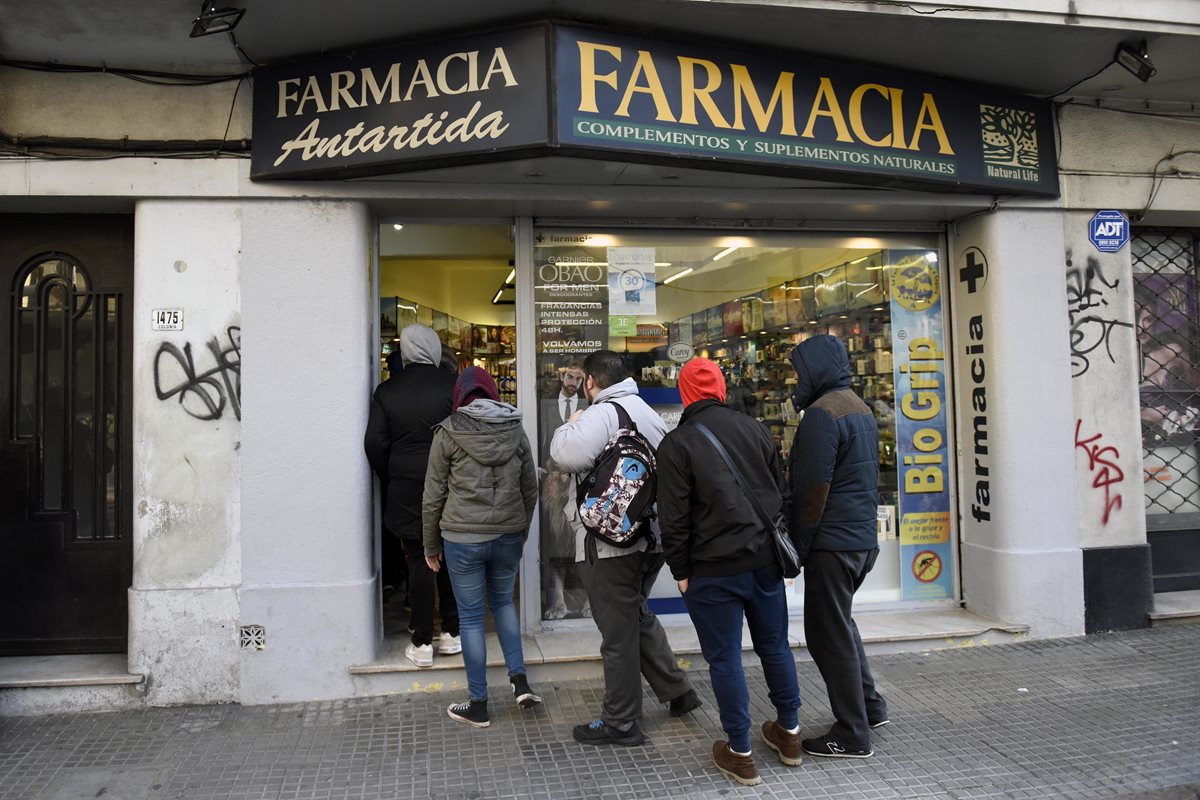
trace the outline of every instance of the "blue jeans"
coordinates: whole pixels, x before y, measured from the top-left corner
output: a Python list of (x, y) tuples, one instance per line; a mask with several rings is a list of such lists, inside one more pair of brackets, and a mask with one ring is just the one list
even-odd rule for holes
[(721, 722), (733, 751), (750, 752), (749, 697), (742, 664), (741, 637), (743, 615), (748, 623), (755, 651), (762, 664), (770, 698), (776, 709), (778, 723), (789, 730), (797, 726), (800, 700), (795, 663), (789, 644), (786, 596), (780, 568), (773, 564), (752, 571), (725, 577), (691, 577), (684, 599), (697, 632), (704, 658), (709, 664), (711, 681), (718, 705)]
[(444, 540), (444, 554), (458, 608), (461, 640), (468, 682), (469, 699), (474, 700), (487, 700), (487, 658), (484, 628), (484, 599), (491, 610), (510, 677), (525, 673), (518, 616), (513, 603), (514, 587), (523, 548), (523, 533), (514, 532), (484, 543), (464, 544)]

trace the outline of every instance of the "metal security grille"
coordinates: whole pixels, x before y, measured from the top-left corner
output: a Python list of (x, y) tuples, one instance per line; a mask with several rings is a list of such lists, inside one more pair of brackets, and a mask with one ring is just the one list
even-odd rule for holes
[(120, 470), (117, 419), (119, 296), (95, 291), (87, 269), (70, 255), (49, 251), (30, 260), (18, 273), (13, 293), (12, 382), (12, 430), (7, 433), (12, 442), (26, 444), (33, 455), (33, 493), (25, 499), (31, 515), (61, 517), (68, 527), (68, 541), (78, 543), (121, 539), (116, 502)]
[(1179, 521), (1194, 521), (1200, 512), (1200, 328), (1197, 319), (1197, 250), (1200, 230), (1141, 229), (1135, 232), (1132, 247), (1137, 323), (1142, 363), (1141, 370), (1140, 398), (1145, 474), (1146, 513), (1156, 524), (1169, 523), (1168, 514)]

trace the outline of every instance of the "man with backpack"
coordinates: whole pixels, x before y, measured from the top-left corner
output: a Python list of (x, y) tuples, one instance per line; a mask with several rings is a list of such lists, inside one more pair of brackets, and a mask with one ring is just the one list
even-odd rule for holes
[[(642, 715), (642, 692), (639, 674), (645, 676), (659, 702), (670, 703), (670, 713), (676, 717), (697, 709), (701, 702), (677, 662), (658, 619), (648, 608), (647, 597), (664, 562), (655, 521), (643, 518), (632, 520), (634, 534), (617, 547), (585, 529), (576, 497), (570, 497), (566, 509), (576, 533), (576, 560), (602, 640), (601, 649), (605, 681), (605, 695), (599, 719), (574, 727), (574, 739), (584, 744), (638, 746), (646, 740), (638, 724)], [(550, 448), (551, 458), (562, 468), (575, 474), (580, 483), (592, 473), (613, 435), (621, 429), (634, 427), (650, 448), (657, 448), (667, 430), (660, 417), (638, 396), (638, 389), (617, 353), (603, 349), (588, 356), (583, 363), (584, 389), (590, 406), (574, 415), (555, 432)], [(625, 479), (611, 476), (589, 490), (593, 494)], [(633, 491), (652, 475), (642, 469)]]

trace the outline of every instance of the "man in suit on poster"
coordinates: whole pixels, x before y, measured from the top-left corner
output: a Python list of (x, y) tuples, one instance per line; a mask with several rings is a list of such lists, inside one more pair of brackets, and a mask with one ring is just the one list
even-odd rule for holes
[[(565, 588), (566, 572), (573, 568), (575, 557), (575, 538), (564, 511), (568, 495), (573, 493), (575, 488), (570, 474), (557, 469), (549, 457), (549, 444), (555, 431), (577, 411), (587, 407), (587, 400), (580, 392), (584, 377), (581, 363), (572, 360), (559, 371), (559, 387), (554, 396), (540, 400), (539, 438), (542, 445), (540, 463), (545, 472), (541, 487), (543, 525), (542, 556), (548, 583), (544, 617), (548, 619), (561, 619), (570, 613), (566, 603)], [(581, 613), (586, 616), (589, 612), (586, 600)]]

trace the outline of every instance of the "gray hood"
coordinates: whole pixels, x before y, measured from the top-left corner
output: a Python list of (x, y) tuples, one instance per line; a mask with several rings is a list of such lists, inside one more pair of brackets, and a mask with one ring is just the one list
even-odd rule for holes
[(434, 330), (427, 326), (419, 324), (410, 324), (402, 329), (400, 335), (400, 347), (403, 360), (406, 366), (415, 363), (421, 364), (438, 365), (442, 356), (442, 342)]
[(487, 466), (499, 466), (514, 458), (524, 437), (521, 412), (509, 404), (488, 399), (478, 399), (461, 408), (440, 424), (441, 428), (476, 461)]

